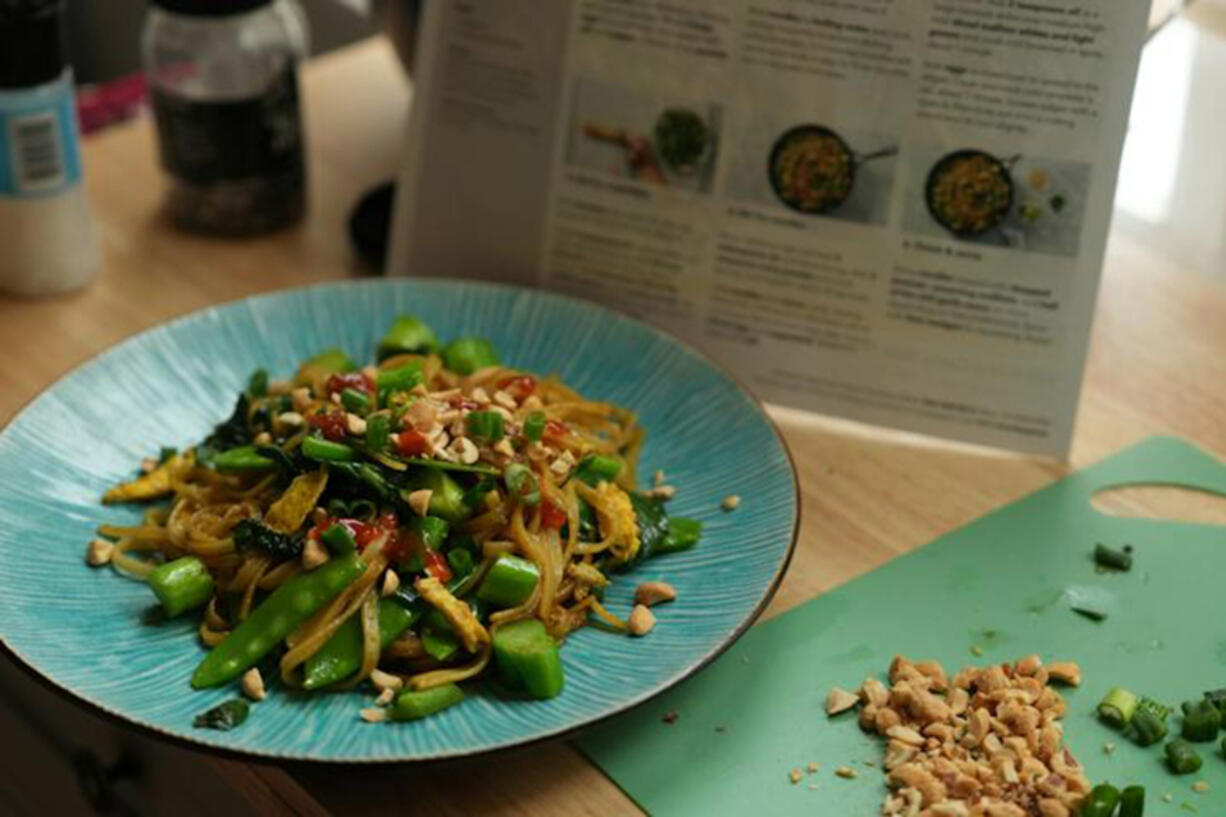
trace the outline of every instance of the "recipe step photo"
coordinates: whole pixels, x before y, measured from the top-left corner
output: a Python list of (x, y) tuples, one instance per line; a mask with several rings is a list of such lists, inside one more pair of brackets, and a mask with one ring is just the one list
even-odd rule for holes
[(566, 165), (612, 176), (699, 193), (710, 192), (718, 148), (722, 106), (708, 101), (650, 94), (588, 78), (579, 78), (574, 81), (566, 148)]
[(761, 114), (740, 123), (735, 148), (731, 152), (725, 192), (729, 199), (781, 208), (805, 215), (871, 225), (887, 224), (897, 165), (898, 137), (874, 130), (833, 122), (819, 113), (793, 113), (789, 116)]
[(1010, 151), (1000, 146), (922, 145), (908, 149), (905, 172), (907, 181), (902, 212), (902, 227), (909, 233), (932, 238), (949, 238), (982, 245), (1073, 258), (1078, 254), (1091, 173), (1090, 164)]

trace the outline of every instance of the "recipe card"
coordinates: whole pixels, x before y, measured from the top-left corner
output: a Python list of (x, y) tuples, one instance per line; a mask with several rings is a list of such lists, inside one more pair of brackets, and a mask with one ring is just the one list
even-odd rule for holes
[(1149, 8), (1142, 0), (738, 0), (467, 0), (425, 4), (408, 138), (394, 220), (390, 272), (533, 284), (598, 301), (657, 324), (726, 364), (764, 400), (888, 426), (1040, 454), (1064, 456), (1070, 443), (1128, 110)]

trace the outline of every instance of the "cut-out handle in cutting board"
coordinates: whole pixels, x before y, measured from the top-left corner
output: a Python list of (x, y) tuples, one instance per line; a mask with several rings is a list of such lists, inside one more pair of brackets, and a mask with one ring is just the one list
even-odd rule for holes
[[(1200, 776), (1174, 777), (1165, 770), (1160, 747), (1138, 748), (1100, 725), (1092, 712), (1108, 688), (1119, 684), (1174, 705), (1226, 684), (1226, 630), (1217, 609), (1226, 575), (1226, 529), (1216, 526), (1108, 516), (1091, 508), (1093, 493), (1117, 485), (1164, 484), (1226, 494), (1226, 466), (1186, 441), (1163, 436), (1142, 442), (750, 630), (723, 658), (684, 685), (583, 736), (577, 743), (626, 793), (652, 814), (751, 815), (800, 814), (851, 817), (878, 815), (885, 790), (878, 767), (883, 747), (848, 718), (828, 721), (821, 708), (830, 686), (856, 687), (866, 675), (882, 675), (894, 653), (942, 660), (950, 670), (1038, 653), (1047, 658), (1079, 661), (1085, 678), (1082, 688), (1070, 691), (1066, 733), (1069, 747), (1086, 766), (1091, 779), (1146, 785), (1151, 799), (1147, 814), (1177, 814), (1185, 801), (1205, 815), (1226, 814), (1226, 762), (1216, 744), (1202, 745), (1205, 766)], [(1125, 574), (1097, 574), (1090, 554), (1096, 541), (1134, 546), (1134, 568)], [(1108, 602), (1112, 615), (1098, 624), (1068, 610), (1068, 593), (1094, 593)], [(794, 786), (787, 773), (812, 761), (821, 767)], [(833, 768), (846, 765), (861, 772), (854, 781), (834, 777)], [(1201, 777), (1214, 783), (1206, 794), (1191, 791), (1190, 784)], [(1107, 739), (1120, 745), (1112, 755), (1102, 751)], [(671, 725), (661, 719), (671, 711), (678, 715)], [(1169, 791), (1174, 803), (1160, 800)]]

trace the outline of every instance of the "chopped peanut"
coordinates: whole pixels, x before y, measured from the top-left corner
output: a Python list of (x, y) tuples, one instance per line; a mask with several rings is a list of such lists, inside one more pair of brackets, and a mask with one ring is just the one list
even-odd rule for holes
[(395, 570), (390, 569), (385, 572), (379, 593), (383, 597), (389, 597), (396, 593), (400, 585), (400, 580), (398, 575)]
[(1072, 817), (1091, 788), (1083, 769), (1064, 746), (1060, 720), (1065, 710), (1064, 700), (1047, 682), (1080, 683), (1080, 672), (1076, 664), (1058, 661), (1045, 667), (1037, 656), (1026, 656), (1014, 664), (964, 669), (950, 680), (939, 663), (896, 657), (889, 668), (890, 687), (869, 677), (859, 689), (861, 727), (887, 738), (883, 765), (890, 790), (882, 810), (883, 817)]
[(323, 564), (328, 561), (329, 555), (326, 549), (320, 541), (313, 536), (308, 536), (305, 541), (301, 557), (302, 566), (307, 570), (311, 570)]
[(363, 709), (359, 712), (361, 719), (369, 723), (378, 723), (388, 720), (388, 714), (384, 709), (376, 707)]
[(114, 552), (114, 545), (110, 541), (99, 538), (94, 538), (88, 544), (87, 549), (86, 560), (89, 565), (94, 567), (103, 566), (110, 563)]
[(860, 703), (858, 696), (841, 688), (836, 686), (830, 690), (827, 696), (825, 704), (825, 711), (828, 716), (832, 716), (840, 714), (853, 708)]
[(254, 701), (263, 701), (266, 697), (266, 687), (259, 669), (253, 667), (245, 672), (241, 680), (241, 688), (243, 693), (249, 698)]
[(404, 683), (403, 679), (396, 675), (376, 669), (371, 672), (369, 677), (375, 688), (381, 691), (389, 689), (394, 690), (398, 690), (402, 688)]
[(740, 503), (740, 497), (734, 494), (725, 497), (721, 502), (721, 508), (725, 511), (731, 511), (736, 509)]
[(670, 583), (659, 581), (648, 581), (640, 584), (636, 589), (634, 600), (636, 604), (641, 604), (648, 607), (661, 603), (675, 600), (677, 596), (675, 588)]
[(652, 630), (655, 625), (655, 617), (647, 606), (640, 604), (636, 604), (632, 610), (628, 621), (629, 633), (633, 636), (643, 636)]
[(1082, 678), (1080, 667), (1076, 664), (1072, 662), (1055, 662), (1047, 666), (1047, 670), (1051, 679), (1072, 686), (1079, 686)]
[(411, 492), (408, 497), (408, 503), (411, 509), (419, 516), (426, 516), (428, 512), (429, 503), (433, 495), (432, 489), (420, 489)]

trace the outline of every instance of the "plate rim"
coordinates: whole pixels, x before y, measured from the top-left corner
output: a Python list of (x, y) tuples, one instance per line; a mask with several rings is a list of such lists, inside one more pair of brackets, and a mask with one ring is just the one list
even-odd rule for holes
[(285, 764), (381, 766), (392, 764), (424, 765), (487, 757), (492, 754), (566, 739), (646, 704), (701, 672), (728, 650), (755, 624), (777, 593), (797, 549), (802, 513), (802, 497), (795, 459), (783, 434), (761, 400), (730, 370), (675, 334), (605, 305), (560, 292), (481, 279), (448, 279), (410, 276), (363, 279), (341, 279), (261, 292), (190, 310), (124, 337), (73, 365), (21, 405), (0, 428), (0, 439), (9, 434), (13, 427), (34, 405), (78, 372), (150, 334), (162, 332), (201, 315), (244, 304), (323, 290), (375, 288), (397, 284), (423, 285), (444, 290), (454, 286), (553, 299), (602, 312), (616, 320), (629, 323), (685, 350), (724, 377), (752, 406), (780, 445), (786, 460), (791, 479), (794, 502), (788, 546), (761, 597), (735, 629), (698, 660), (664, 682), (609, 711), (531, 737), (508, 740), (484, 748), (438, 752), (416, 757), (400, 755), (323, 757), (264, 749), (228, 746), (136, 718), (83, 695), (36, 666), (10, 644), (0, 624), (0, 654), (45, 689), (103, 719), (159, 741), (232, 760), (269, 765)]

